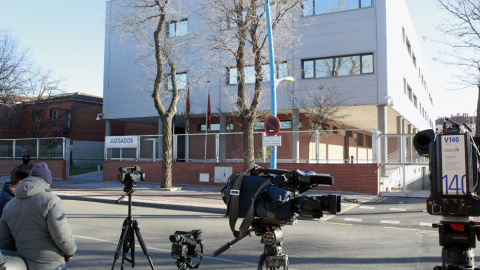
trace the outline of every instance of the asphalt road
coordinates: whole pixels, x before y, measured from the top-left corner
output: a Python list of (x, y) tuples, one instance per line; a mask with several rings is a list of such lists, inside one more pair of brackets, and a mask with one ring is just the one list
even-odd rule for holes
[[(438, 231), (425, 224), (439, 221), (439, 217), (431, 216), (423, 211), (425, 199), (385, 198), (378, 198), (367, 203), (359, 205), (337, 216), (331, 216), (317, 220), (300, 220), (296, 226), (283, 226), (284, 242), (284, 253), (289, 256), (291, 269), (431, 269), (440, 262), (441, 248), (438, 244)], [(205, 255), (199, 269), (256, 269), (259, 257), (263, 251), (263, 247), (258, 236), (247, 237), (218, 257), (212, 257), (212, 252), (233, 238), (227, 220), (222, 214), (161, 209), (135, 206), (133, 201), (132, 213), (140, 226), (142, 235), (156, 269), (177, 269), (174, 259), (170, 257), (171, 243), (167, 238), (177, 230), (188, 231), (202, 228), (205, 245)], [(67, 265), (69, 269), (111, 269), (123, 222), (127, 215), (127, 206), (114, 204), (82, 201), (64, 200), (65, 209), (76, 238), (78, 250), (72, 261)], [(135, 251), (135, 269), (151, 269), (139, 245), (138, 245)], [(116, 262), (115, 269), (120, 269), (121, 258)], [(125, 269), (131, 269), (132, 264), (125, 262)], [(480, 255), (480, 250), (476, 249), (475, 253)]]

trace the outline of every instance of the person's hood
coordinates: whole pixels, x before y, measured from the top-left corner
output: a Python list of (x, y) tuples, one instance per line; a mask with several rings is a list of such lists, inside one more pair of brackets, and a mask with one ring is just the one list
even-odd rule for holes
[(33, 176), (29, 176), (29, 177), (21, 181), (15, 190), (15, 197), (19, 199), (27, 198), (42, 192), (50, 192), (50, 188), (46, 182), (41, 178)]
[(51, 172), (48, 167), (46, 163), (42, 162), (41, 163), (37, 163), (33, 166), (31, 171), (30, 176), (35, 176), (43, 179), (47, 184), (51, 184), (52, 182), (52, 177)]

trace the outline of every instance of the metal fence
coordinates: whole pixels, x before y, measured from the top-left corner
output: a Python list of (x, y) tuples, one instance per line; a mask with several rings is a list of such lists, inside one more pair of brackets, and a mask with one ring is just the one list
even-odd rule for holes
[[(353, 130), (291, 131), (282, 131), (277, 135), (281, 137), (282, 146), (277, 147), (277, 162), (283, 163), (377, 163), (377, 134), (375, 129)], [(194, 162), (243, 162), (243, 133), (230, 133), (213, 133), (179, 134), (173, 135), (173, 160), (179, 162), (183, 161)], [(138, 143), (131, 148), (109, 147), (106, 143), (105, 152), (105, 160), (140, 161), (161, 161), (163, 152), (162, 143), (162, 135), (133, 136)], [(263, 145), (263, 139), (266, 134), (262, 132), (254, 132), (254, 150), (256, 162), (269, 162), (270, 148)], [(123, 136), (115, 136), (119, 138)]]
[(68, 156), (69, 139), (62, 137), (58, 138), (39, 138), (17, 139), (0, 139), (0, 159), (8, 159), (10, 160), (21, 159), (25, 152), (27, 152), (31, 159), (38, 160), (66, 160)]
[(414, 148), (413, 143), (414, 134), (405, 134), (401, 135), (379, 135), (380, 144), (384, 144), (382, 152), (385, 157), (381, 159), (379, 166), (380, 188), (380, 192), (389, 193), (401, 193), (406, 196), (410, 193), (421, 192), (426, 192), (430, 190), (429, 172), (428, 163), (428, 158), (419, 156)]

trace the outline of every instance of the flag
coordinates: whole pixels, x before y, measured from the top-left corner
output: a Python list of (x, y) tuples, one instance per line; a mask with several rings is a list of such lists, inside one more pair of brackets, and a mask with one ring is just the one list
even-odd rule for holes
[(207, 121), (206, 125), (207, 123), (206, 129), (207, 127), (207, 131), (211, 131), (211, 115), (210, 100), (210, 96), (208, 91), (208, 102), (207, 107), (208, 105), (207, 110)]
[(186, 103), (185, 111), (184, 116), (187, 119), (189, 119), (190, 107), (190, 100), (189, 87), (188, 89)]

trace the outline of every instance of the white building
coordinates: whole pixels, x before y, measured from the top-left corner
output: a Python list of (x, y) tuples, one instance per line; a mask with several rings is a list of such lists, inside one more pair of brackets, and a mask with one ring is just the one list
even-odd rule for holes
[[(337, 90), (349, 99), (343, 110), (350, 115), (341, 121), (348, 127), (376, 130), (381, 134), (412, 134), (422, 129), (434, 128), (434, 119), (438, 118), (434, 113), (435, 91), (430, 86), (427, 67), (405, 0), (305, 0), (302, 7), (303, 13), (297, 14), (301, 24), (308, 24), (297, 29), (302, 38), (301, 45), (296, 46), (281, 65), (279, 78), (287, 75), (295, 77), (292, 83), (283, 82), (278, 86), (277, 101), (279, 113), (299, 114), (299, 110), (294, 110), (290, 93), (294, 93), (297, 98), (305, 97), (307, 89), (316, 89), (321, 85), (338, 85)], [(120, 39), (120, 33), (107, 27), (105, 49), (104, 90), (103, 118), (107, 120), (107, 135), (109, 135), (109, 121), (114, 120), (162, 126), (149, 91), (140, 91), (139, 86), (144, 84), (144, 68), (134, 60), (136, 53), (135, 42)], [(235, 102), (229, 99), (235, 92), (235, 74), (228, 64), (221, 67), (225, 72), (220, 75), (211, 74), (206, 69), (214, 64), (205, 52), (198, 50), (193, 64), (178, 70), (177, 81), (184, 86), (190, 84), (191, 106), (191, 115), (204, 118), (207, 110), (206, 97), (207, 87), (210, 92), (212, 114), (221, 115), (226, 112), (235, 110)], [(184, 16), (173, 20), (171, 26), (175, 27), (178, 35), (190, 39), (188, 44), (199, 44), (203, 41), (197, 36), (207, 29), (194, 10), (205, 0), (188, 0)], [(269, 81), (264, 81), (264, 102), (260, 110), (270, 111)], [(387, 160), (386, 141), (380, 141), (380, 164)], [(117, 7), (108, 1), (107, 6), (107, 24), (113, 18)], [(339, 61), (344, 63), (344, 67), (333, 73), (326, 65)], [(177, 112), (183, 112), (185, 108), (185, 98), (179, 102)], [(291, 120), (292, 130), (298, 130), (298, 121)], [(298, 158), (298, 149), (292, 149), (292, 159)]]
[[(293, 90), (298, 97), (308, 88), (314, 89), (324, 83), (339, 84), (338, 90), (349, 96), (348, 109), (350, 116), (343, 121), (348, 125), (359, 128), (374, 128), (385, 134), (410, 133), (417, 129), (434, 128), (433, 116), (434, 93), (429, 84), (427, 67), (404, 0), (350, 0), (350, 9), (322, 14), (322, 0), (305, 0), (303, 7), (305, 11), (304, 20), (310, 20), (311, 24), (300, 29), (303, 37), (301, 46), (295, 48), (295, 53), (287, 60), (288, 74), (295, 78), (295, 83), (281, 83), (278, 92), (278, 110), (292, 110), (292, 105), (287, 93)], [(105, 49), (104, 90), (104, 104), (103, 111), (105, 119), (137, 122), (158, 125), (158, 117), (149, 92), (138, 90), (144, 78), (141, 67), (135, 62), (134, 57), (136, 53), (134, 44), (119, 40), (119, 34), (107, 27)], [(224, 98), (223, 87), (229, 84), (228, 74), (220, 77), (208, 77), (212, 103), (212, 113), (218, 113), (219, 107), (224, 112), (231, 108), (225, 105), (228, 101)], [(322, 69), (327, 62), (337, 61), (341, 58), (362, 62), (361, 67), (351, 76), (349, 70), (339, 71), (338, 76), (328, 76)], [(192, 113), (200, 115), (206, 114), (205, 83), (196, 89), (191, 87)], [(201, 22), (196, 14), (191, 13), (180, 27), (188, 34), (202, 30)], [(187, 70), (181, 70), (187, 81), (196, 76), (204, 65), (199, 61)], [(108, 1), (107, 6), (107, 24), (114, 6)], [(178, 106), (178, 112), (183, 112), (185, 104), (184, 99)], [(269, 92), (269, 82), (264, 82), (263, 90)], [(200, 0), (195, 0), (188, 3), (196, 6)], [(324, 0), (330, 4), (341, 0)], [(262, 107), (269, 110), (269, 101)], [(403, 126), (404, 131), (397, 130)]]

